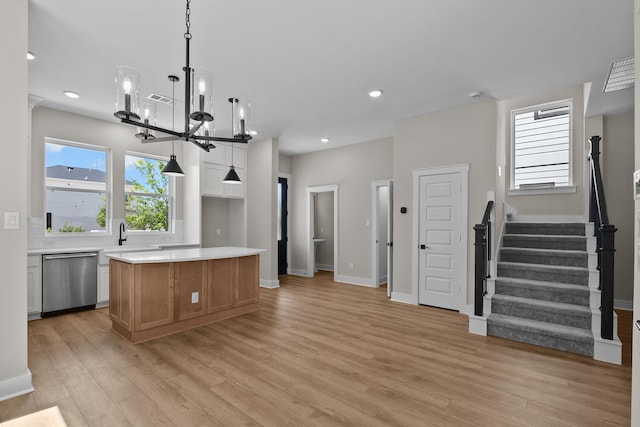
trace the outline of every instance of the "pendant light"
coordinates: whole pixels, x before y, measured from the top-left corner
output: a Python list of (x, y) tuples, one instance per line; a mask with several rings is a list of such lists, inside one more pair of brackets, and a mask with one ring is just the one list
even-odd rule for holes
[[(231, 146), (232, 153), (231, 160), (231, 165), (229, 171), (223, 180), (223, 183), (228, 184), (241, 184), (242, 182), (239, 177), (235, 170), (233, 163), (234, 151), (234, 144), (232, 141)], [(236, 121), (237, 105), (239, 100), (235, 98), (229, 98), (228, 100), (232, 106), (232, 130), (236, 131), (235, 130)], [(244, 133), (244, 123), (241, 124), (242, 128), (242, 133)], [(235, 137), (235, 131), (234, 135)]]
[[(177, 161), (175, 156), (174, 149), (175, 140), (172, 140), (172, 153), (169, 161), (165, 166), (161, 172), (163, 175), (174, 176), (184, 176), (184, 173), (181, 168)], [(177, 76), (171, 75), (167, 78), (172, 82), (172, 130), (174, 130), (175, 122), (175, 82), (180, 80)]]

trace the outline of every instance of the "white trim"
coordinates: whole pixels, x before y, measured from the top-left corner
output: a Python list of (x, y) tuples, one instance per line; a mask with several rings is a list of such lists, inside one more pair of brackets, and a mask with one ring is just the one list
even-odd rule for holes
[(614, 299), (614, 308), (617, 309), (633, 311), (633, 301), (631, 300), (618, 299)]
[(487, 336), (487, 316), (476, 316), (470, 313), (469, 318), (469, 333), (483, 336)]
[(463, 307), (467, 300), (468, 229), (468, 183), (469, 163), (416, 169), (412, 169), (413, 181), (413, 206), (415, 211), (412, 216), (413, 223), (412, 234), (412, 300), (414, 304), (418, 304), (418, 294), (419, 282), (418, 271), (419, 223), (419, 216), (417, 210), (419, 207), (419, 179), (423, 176), (447, 174), (452, 174), (456, 173), (460, 175), (460, 216), (459, 221), (461, 246), (459, 256), (462, 261), (460, 267), (460, 275), (461, 279), (458, 302), (458, 311)]
[[(291, 263), (292, 258), (291, 255), (291, 246), (288, 238), (287, 240), (286, 244), (287, 262), (287, 266)], [(278, 178), (285, 178), (287, 181), (287, 187), (291, 187), (291, 174), (279, 172), (278, 174)], [(287, 212), (291, 212), (291, 196), (287, 189)], [(290, 219), (291, 215), (287, 215), (287, 238), (289, 237), (291, 229)], [(286, 271), (290, 275), (288, 266)]]
[[(315, 186), (307, 187), (307, 264), (307, 277), (314, 277), (315, 266), (314, 245), (312, 232), (313, 216), (313, 210), (311, 209), (312, 199), (312, 193), (329, 192), (334, 192), (334, 266), (338, 266), (338, 233), (339, 223), (338, 219), (339, 191), (339, 187), (336, 183), (331, 185)], [(336, 279), (337, 270), (334, 274), (334, 281), (338, 281)]]
[(28, 368), (25, 374), (6, 379), (7, 380), (0, 381), (0, 401), (6, 400), (28, 393), (35, 391), (35, 390), (32, 384), (32, 374)]
[(324, 271), (328, 271), (335, 272), (334, 267), (333, 265), (321, 264), (316, 264), (317, 269), (320, 270)]
[(280, 287), (279, 282), (279, 280), (272, 280), (260, 279), (259, 283), (260, 287), (271, 289), (279, 288)]
[(368, 287), (376, 287), (373, 280), (367, 278), (363, 278), (341, 275), (336, 275), (334, 280), (337, 282), (342, 283), (361, 286)]
[(463, 305), (462, 305), (459, 311), (460, 314), (463, 314), (472, 315), (474, 311), (474, 306), (471, 304), (465, 304)]
[(510, 196), (522, 196), (541, 195), (554, 194), (577, 193), (577, 186), (559, 186), (557, 187), (544, 187), (519, 189), (509, 189), (507, 195)]
[(587, 221), (584, 215), (512, 215), (509, 222), (574, 222), (583, 223)]
[(397, 292), (396, 293), (395, 291), (391, 293), (391, 301), (396, 302), (414, 305), (417, 305), (417, 302), (414, 302), (412, 294), (409, 294)]
[(291, 268), (290, 270), (289, 268), (287, 274), (292, 275), (298, 276), (307, 277), (307, 271), (302, 269), (295, 269)]
[(616, 334), (613, 340), (603, 339), (594, 333), (594, 354), (593, 359), (614, 364), (621, 365), (622, 363), (622, 345)]
[[(379, 187), (388, 187), (390, 188), (392, 180), (390, 179), (383, 180), (377, 180), (371, 181), (372, 197), (372, 212), (371, 227), (372, 241), (371, 239), (372, 267), (371, 276), (377, 287), (386, 282), (386, 275), (385, 277), (385, 281), (380, 282), (379, 272), (378, 251), (378, 247), (376, 243), (378, 228), (378, 222), (377, 207), (379, 200), (377, 191)], [(389, 196), (391, 197), (391, 192), (389, 192)], [(384, 242), (384, 243), (386, 247), (386, 242)]]

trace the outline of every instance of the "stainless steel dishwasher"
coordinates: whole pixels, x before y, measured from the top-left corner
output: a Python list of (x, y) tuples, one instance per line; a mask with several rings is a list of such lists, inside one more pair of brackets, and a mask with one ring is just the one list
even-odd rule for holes
[(42, 317), (85, 309), (95, 308), (97, 300), (97, 252), (84, 252), (82, 253), (71, 253), (43, 255), (43, 267), (42, 288), (43, 302)]

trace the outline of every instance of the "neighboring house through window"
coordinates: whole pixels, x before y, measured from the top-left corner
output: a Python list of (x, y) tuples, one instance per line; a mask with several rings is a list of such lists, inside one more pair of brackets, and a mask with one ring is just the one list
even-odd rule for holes
[(563, 101), (512, 111), (512, 172), (511, 189), (565, 187), (572, 186), (571, 146), (572, 142), (572, 101)]
[(166, 159), (146, 155), (129, 153), (125, 155), (125, 219), (129, 230), (152, 231), (169, 231), (171, 215), (171, 185), (170, 178), (160, 173), (166, 164)]
[(108, 187), (108, 150), (103, 148), (49, 138), (45, 138), (45, 193), (46, 231), (50, 233), (99, 233), (107, 231), (108, 217), (108, 210), (103, 208), (108, 205), (109, 196)]

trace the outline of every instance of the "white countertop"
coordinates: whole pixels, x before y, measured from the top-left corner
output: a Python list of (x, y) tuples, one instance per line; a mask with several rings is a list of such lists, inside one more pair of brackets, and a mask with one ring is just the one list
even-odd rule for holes
[(173, 247), (199, 247), (199, 244), (175, 243), (159, 243), (157, 244), (127, 245), (117, 246), (105, 246), (101, 247), (97, 246), (77, 247), (62, 247), (40, 248), (31, 248), (27, 250), (27, 255), (57, 254), (64, 253), (95, 252), (101, 252), (104, 254), (119, 252), (156, 251), (164, 249), (169, 249)]
[(175, 250), (166, 249), (161, 251), (137, 252), (109, 253), (105, 255), (113, 259), (133, 264), (146, 263), (154, 263), (177, 262), (216, 259), (231, 258), (254, 255), (267, 251), (262, 249), (235, 247), (215, 247), (212, 248), (177, 249)]

